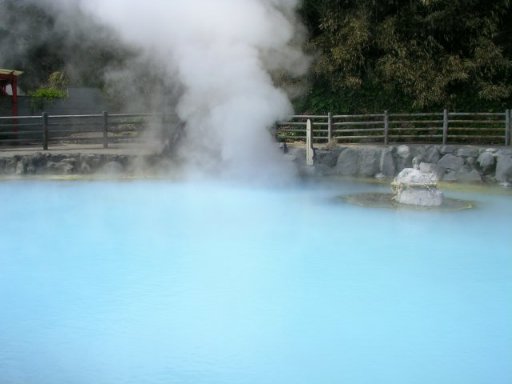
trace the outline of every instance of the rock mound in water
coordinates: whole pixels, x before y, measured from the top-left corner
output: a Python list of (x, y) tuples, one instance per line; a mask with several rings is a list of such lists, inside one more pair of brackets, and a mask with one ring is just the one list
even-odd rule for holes
[(437, 189), (438, 179), (437, 175), (431, 172), (427, 172), (414, 168), (404, 168), (397, 176), (391, 184), (393, 193), (393, 200), (400, 204), (428, 207), (438, 207), (442, 205), (443, 201), (443, 193)]

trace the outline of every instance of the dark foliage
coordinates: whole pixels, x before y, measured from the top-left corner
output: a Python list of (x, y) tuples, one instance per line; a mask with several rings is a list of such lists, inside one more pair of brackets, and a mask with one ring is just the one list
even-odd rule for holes
[(317, 112), (325, 112), (327, 108), (347, 112), (361, 112), (387, 109), (396, 110), (422, 110), (446, 108), (461, 110), (502, 110), (512, 105), (512, 39), (510, 23), (512, 12), (510, 0), (437, 0), (339, 1), (329, 0), (320, 2), (305, 0), (303, 4), (302, 15), (311, 32), (308, 49), (317, 56), (311, 77), (312, 88), (309, 94), (298, 102), (299, 108)]
[(0, 0), (0, 67), (19, 69), (25, 72), (22, 79), (23, 85), (28, 91), (44, 85), (50, 74), (58, 71), (65, 72), (72, 85), (103, 86), (103, 74), (106, 68), (122, 67), (124, 61), (135, 54), (121, 43), (113, 31), (102, 25), (90, 16), (82, 12), (79, 7), (70, 5), (59, 9), (49, 4), (28, 0)]

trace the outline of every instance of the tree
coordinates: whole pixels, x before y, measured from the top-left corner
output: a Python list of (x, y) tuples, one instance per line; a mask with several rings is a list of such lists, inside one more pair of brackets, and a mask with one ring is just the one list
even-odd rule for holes
[(318, 55), (314, 67), (311, 93), (303, 102), (304, 107), (313, 109), (335, 106), (341, 111), (362, 111), (379, 109), (408, 110), (419, 110), (445, 107), (462, 109), (503, 108), (512, 101), (512, 48), (509, 22), (512, 12), (509, 0), (490, 1), (434, 0), (342, 1), (329, 0), (319, 4), (306, 0), (302, 9), (303, 16), (311, 31), (310, 50)]
[(67, 7), (59, 9), (46, 2), (37, 2), (29, 0), (0, 0), (0, 55), (0, 66), (25, 70), (23, 85), (29, 89), (37, 88), (45, 84), (49, 76), (55, 72), (64, 72), (69, 79), (70, 84), (102, 87), (104, 83), (103, 75), (107, 68), (122, 67), (125, 62), (137, 54), (123, 43), (113, 31), (82, 12), (77, 3), (70, 2)]

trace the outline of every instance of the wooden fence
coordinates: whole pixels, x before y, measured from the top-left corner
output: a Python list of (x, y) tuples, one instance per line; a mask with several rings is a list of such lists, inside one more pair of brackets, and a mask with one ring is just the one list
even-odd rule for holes
[(312, 121), (313, 127), (313, 138), (315, 143), (347, 144), (352, 143), (379, 143), (383, 144), (398, 143), (449, 144), (470, 144), (511, 145), (512, 127), (512, 120), (511, 109), (501, 113), (471, 113), (449, 112), (445, 110), (439, 113), (389, 113), (385, 111), (381, 114), (347, 115), (296, 115), (285, 121), (278, 122), (276, 128), (276, 136), (279, 141), (290, 142), (306, 141), (306, 124), (308, 119)]
[(105, 112), (101, 114), (83, 115), (49, 115), (45, 113), (39, 116), (0, 117), (0, 145), (6, 146), (17, 145), (36, 147), (46, 150), (53, 144), (97, 144), (107, 148), (113, 143), (134, 142), (141, 141), (144, 130), (151, 124), (165, 124), (167, 120), (174, 121), (174, 116), (159, 114), (110, 114)]
[[(315, 143), (335, 144), (362, 143), (386, 144), (399, 143), (456, 144), (511, 145), (512, 129), (512, 114), (510, 109), (500, 113), (470, 113), (450, 112), (446, 111), (439, 113), (416, 113), (412, 114), (384, 112), (380, 114), (342, 115), (292, 115), (289, 120), (276, 123), (275, 134), (279, 141), (290, 142), (305, 142), (307, 120), (311, 120), (313, 125), (313, 139)], [(176, 126), (176, 116), (160, 114), (110, 114), (106, 112), (101, 114), (87, 115), (49, 115), (45, 113), (39, 116), (0, 117), (0, 146), (21, 145), (38, 147), (47, 150), (51, 144), (74, 143), (99, 144), (106, 148), (112, 143), (133, 142), (141, 140), (142, 132), (151, 124)]]

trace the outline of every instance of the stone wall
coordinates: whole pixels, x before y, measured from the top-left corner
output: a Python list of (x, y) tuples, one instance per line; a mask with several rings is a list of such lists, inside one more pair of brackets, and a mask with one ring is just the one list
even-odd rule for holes
[[(316, 175), (327, 176), (343, 176), (373, 178), (394, 178), (402, 169), (413, 167), (413, 162), (422, 169), (435, 172), (441, 181), (479, 183), (483, 182), (492, 183), (512, 183), (512, 147), (488, 147), (443, 145), (397, 145), (383, 146), (361, 145), (346, 145), (328, 149), (315, 149), (315, 165), (313, 171)], [(304, 164), (305, 154), (302, 148), (292, 148), (289, 152), (302, 169), (306, 169)]]
[(136, 173), (143, 169), (150, 169), (155, 170), (170, 167), (165, 159), (155, 155), (151, 156), (149, 155), (143, 156), (115, 154), (82, 154), (78, 153), (68, 154), (54, 154), (50, 152), (39, 152), (29, 155), (22, 155), (4, 156), (0, 157), (0, 175), (11, 176), (33, 176), (56, 175), (91, 175), (95, 174), (104, 175), (123, 175)]
[[(422, 145), (381, 146), (361, 145), (347, 145), (329, 149), (315, 149), (315, 164), (312, 168), (305, 165), (306, 156), (304, 148), (290, 148), (288, 156), (305, 172), (321, 176), (340, 176), (393, 179), (403, 168), (409, 168), (416, 164), (420, 169), (435, 172), (442, 181), (456, 182), (512, 184), (512, 147), (491, 147)], [(28, 155), (0, 156), (0, 175), (72, 175), (70, 174), (87, 175), (98, 173), (111, 174), (123, 174), (146, 170), (171, 172), (176, 167), (166, 155), (147, 155), (143, 156), (114, 154), (88, 153), (59, 154), (48, 152), (38, 152)]]

